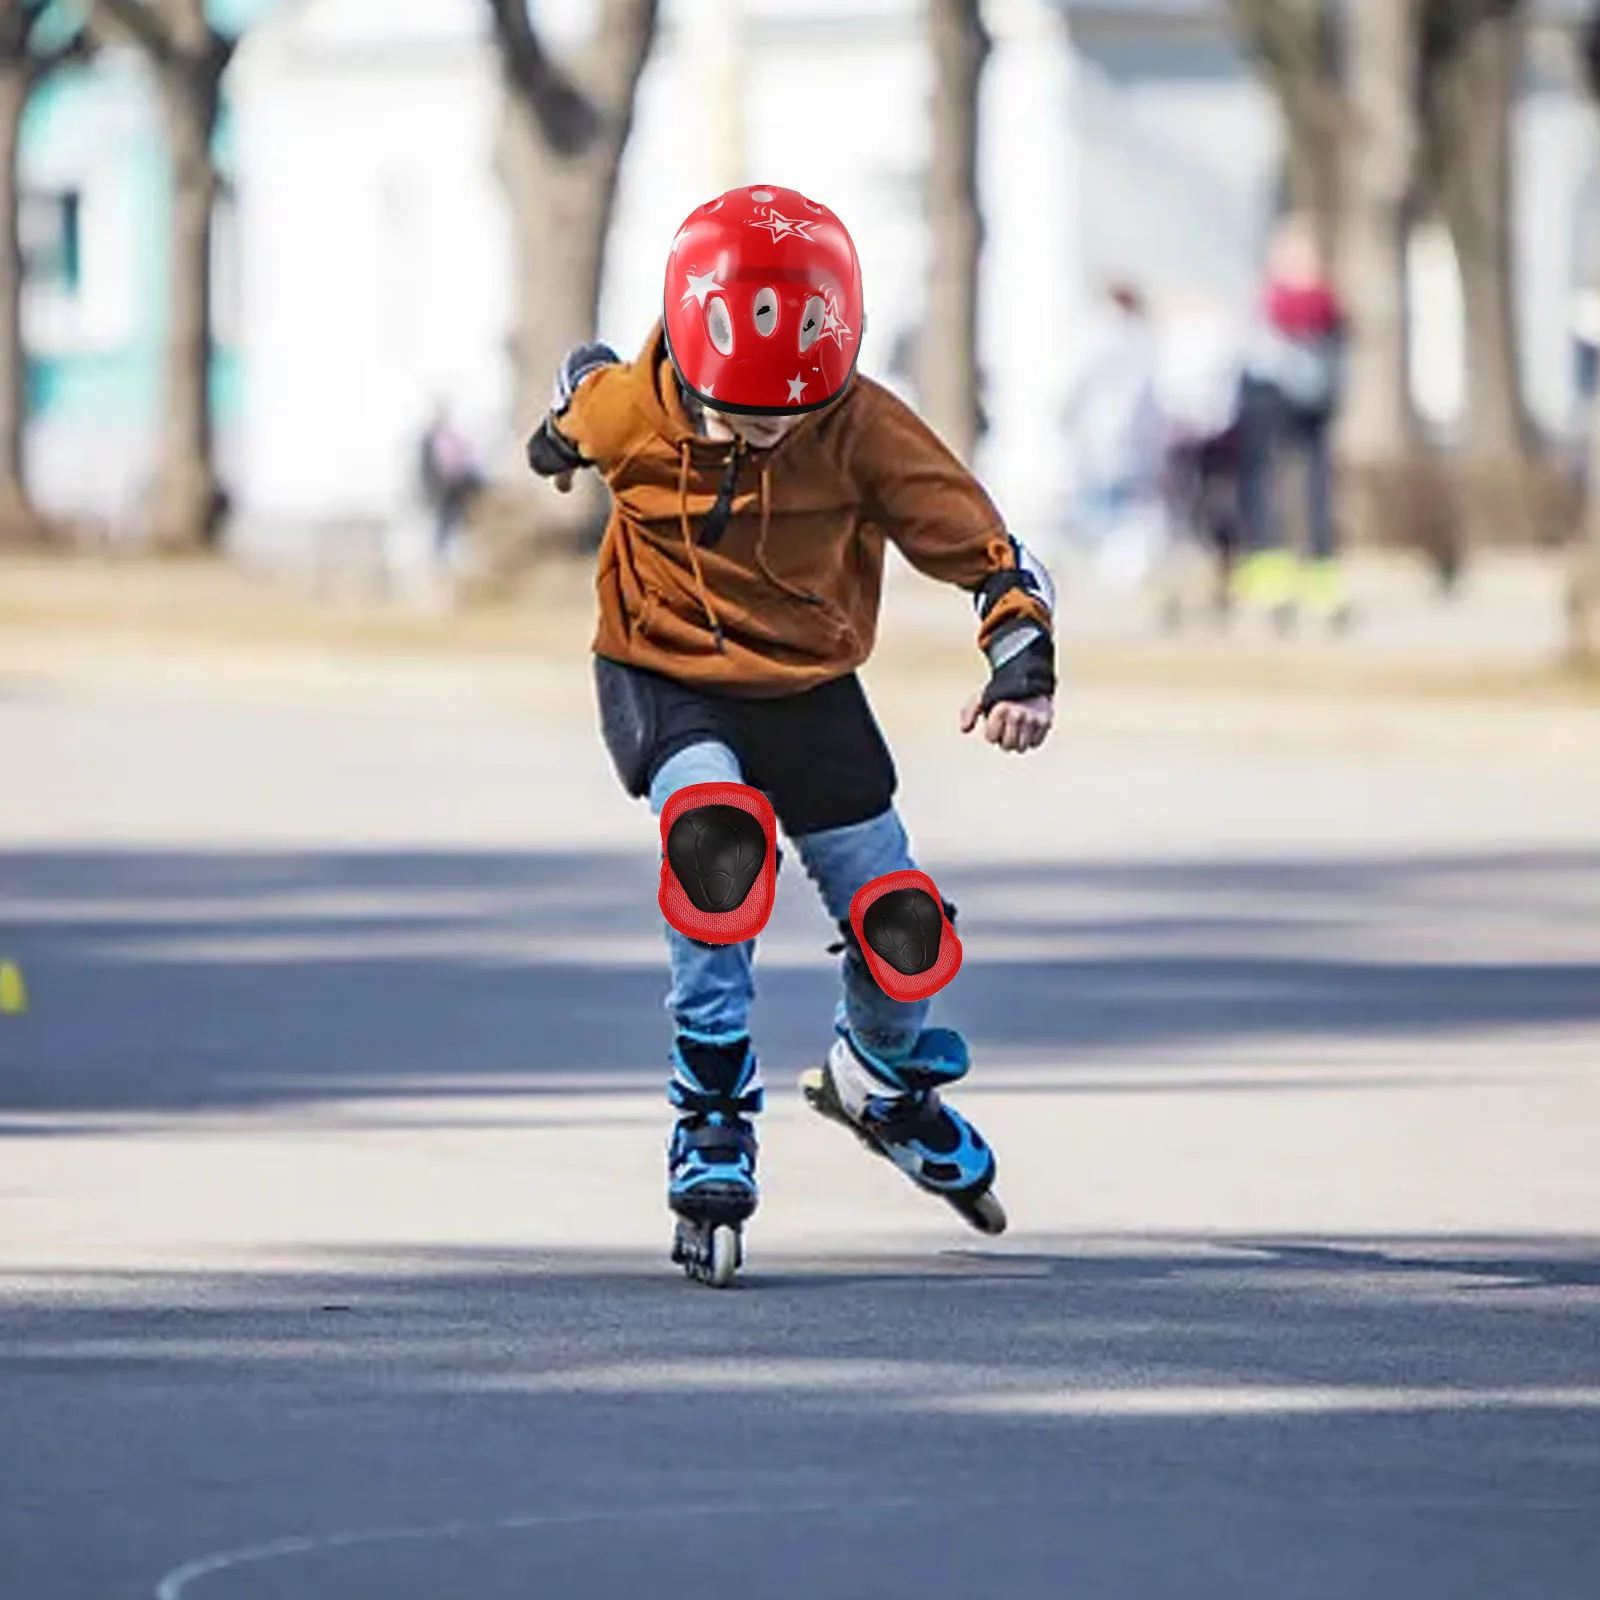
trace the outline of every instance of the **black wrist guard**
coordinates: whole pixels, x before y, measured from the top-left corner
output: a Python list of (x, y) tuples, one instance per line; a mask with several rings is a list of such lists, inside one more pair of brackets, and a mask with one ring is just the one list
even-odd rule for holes
[(530, 438), (527, 445), (527, 460), (532, 471), (542, 477), (553, 477), (563, 473), (574, 471), (588, 464), (585, 458), (556, 430), (552, 418), (547, 416)]
[(986, 713), (998, 702), (1017, 702), (1054, 695), (1057, 683), (1052, 638), (1041, 628), (1032, 622), (1023, 622), (1001, 630), (989, 644), (987, 652), (991, 665), (991, 676), (980, 703), (980, 709)]

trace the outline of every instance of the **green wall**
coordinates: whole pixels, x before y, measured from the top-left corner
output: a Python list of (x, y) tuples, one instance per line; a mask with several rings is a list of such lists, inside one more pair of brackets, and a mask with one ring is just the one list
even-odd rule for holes
[[(162, 341), (166, 322), (169, 199), (167, 158), (155, 117), (141, 118), (138, 134), (98, 153), (104, 181), (123, 187), (138, 220), (130, 258), (116, 269), (133, 276), (135, 312), (128, 338), (119, 348), (54, 354), (29, 360), (26, 386), (34, 414), (56, 420), (81, 419), (86, 425), (142, 422), (159, 408)], [(112, 98), (144, 100), (149, 91), (127, 58), (114, 56), (99, 63), (58, 72), (39, 86), (31, 100), (22, 126), (20, 160), (25, 184), (31, 162), (62, 143), (80, 144), (85, 128)], [(236, 351), (219, 346), (212, 362), (213, 403), (217, 421), (224, 426), (236, 415), (243, 380)], [(207, 9), (215, 25), (234, 33), (256, 20), (278, 0), (217, 0)], [(221, 170), (232, 172), (232, 117), (225, 98), (214, 146)]]

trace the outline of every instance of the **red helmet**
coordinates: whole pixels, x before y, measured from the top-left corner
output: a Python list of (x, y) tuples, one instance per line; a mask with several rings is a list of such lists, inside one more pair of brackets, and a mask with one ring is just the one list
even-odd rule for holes
[(684, 386), (706, 404), (726, 412), (782, 414), (815, 410), (839, 398), (854, 372), (864, 320), (859, 260), (848, 232), (832, 212), (792, 189), (757, 185), (729, 191), (692, 212), (674, 239), (667, 263), (664, 292), (664, 324), (669, 355)]

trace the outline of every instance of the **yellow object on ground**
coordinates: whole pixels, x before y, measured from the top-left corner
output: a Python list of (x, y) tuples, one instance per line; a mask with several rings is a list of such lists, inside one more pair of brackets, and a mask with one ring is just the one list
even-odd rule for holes
[(1279, 550), (1267, 550), (1254, 553), (1239, 563), (1234, 575), (1233, 585), (1235, 598), (1244, 605), (1272, 609), (1289, 605), (1295, 599), (1298, 561), (1291, 552)]
[(1307, 563), (1302, 570), (1300, 591), (1302, 600), (1309, 611), (1320, 617), (1331, 618), (1342, 612), (1347, 602), (1347, 596), (1343, 569), (1340, 563), (1332, 558)]
[(0, 962), (0, 1013), (11, 1015), (24, 1013), (27, 1009), (27, 995), (25, 983), (19, 967), (14, 962)]

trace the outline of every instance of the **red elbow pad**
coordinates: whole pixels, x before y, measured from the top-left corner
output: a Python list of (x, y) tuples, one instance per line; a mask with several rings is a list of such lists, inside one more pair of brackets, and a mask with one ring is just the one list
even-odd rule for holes
[(704, 943), (729, 945), (756, 937), (769, 919), (774, 902), (777, 861), (775, 814), (765, 795), (745, 784), (707, 783), (688, 786), (672, 794), (661, 812), (662, 863), (658, 901), (664, 917), (679, 933)]
[(932, 879), (918, 870), (906, 870), (883, 875), (862, 887), (852, 899), (850, 921), (862, 954), (874, 979), (888, 996), (899, 1001), (914, 1001), (930, 997), (955, 977), (962, 963), (962, 946), (944, 909), (944, 902)]

